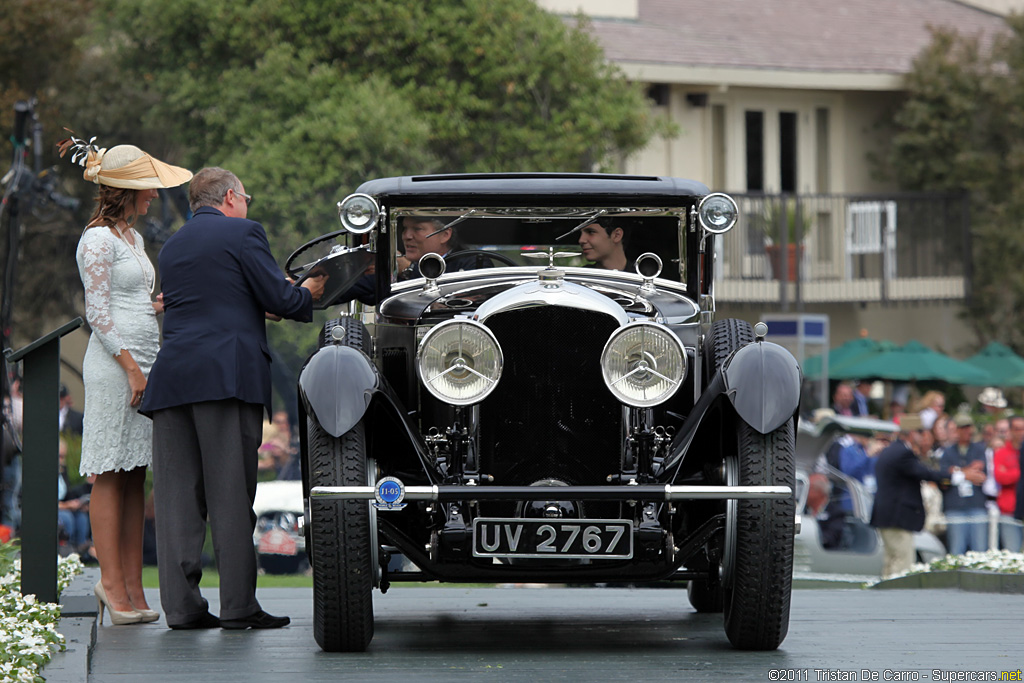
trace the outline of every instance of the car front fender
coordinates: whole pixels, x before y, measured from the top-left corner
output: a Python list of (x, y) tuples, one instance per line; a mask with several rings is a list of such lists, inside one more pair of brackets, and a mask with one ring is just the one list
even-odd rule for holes
[(299, 392), (308, 414), (313, 415), (321, 427), (334, 437), (339, 437), (354, 427), (365, 414), (375, 393), (380, 390), (381, 379), (376, 368), (368, 357), (359, 350), (344, 345), (330, 345), (322, 348), (307, 361), (299, 376)]
[(767, 434), (781, 426), (795, 414), (799, 408), (802, 374), (798, 363), (789, 351), (774, 343), (758, 341), (741, 348), (729, 359), (723, 369), (726, 390), (726, 394), (740, 417), (760, 433)]

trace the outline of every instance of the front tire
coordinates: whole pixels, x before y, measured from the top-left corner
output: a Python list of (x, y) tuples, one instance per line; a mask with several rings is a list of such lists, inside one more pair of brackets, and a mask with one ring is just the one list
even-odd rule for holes
[[(726, 549), (726, 578), (724, 590), (725, 633), (736, 648), (748, 650), (775, 650), (788, 634), (792, 585), (795, 508), (794, 497), (783, 499), (736, 500), (732, 520), (728, 522), (731, 532)], [(790, 421), (767, 435), (761, 434), (736, 417), (738, 448), (735, 465), (739, 486), (783, 485), (795, 489), (794, 441), (794, 420)]]
[(338, 345), (348, 346), (362, 351), (368, 355), (372, 355), (369, 335), (364, 324), (356, 318), (350, 317), (343, 317), (329, 320), (325, 322), (318, 340), (318, 349), (325, 346)]
[[(705, 387), (736, 350), (755, 340), (752, 326), (748, 322), (737, 319), (724, 319), (713, 323), (704, 346), (704, 361)], [(724, 611), (724, 592), (721, 582), (716, 575), (714, 579), (689, 581), (687, 590), (688, 598), (691, 605), (698, 613), (720, 613)], [(717, 570), (717, 564), (711, 570)]]
[[(362, 500), (327, 500), (311, 498), (310, 503), (312, 545), (308, 550), (312, 560), (314, 612), (313, 617), (314, 637), (319, 646), (326, 652), (363, 652), (373, 637), (374, 623), (372, 596), (375, 547), (371, 543), (371, 518), (368, 501)], [(308, 419), (308, 430), (310, 473), (310, 486), (364, 486), (369, 482), (364, 430), (361, 422), (338, 439), (328, 434), (312, 419)]]

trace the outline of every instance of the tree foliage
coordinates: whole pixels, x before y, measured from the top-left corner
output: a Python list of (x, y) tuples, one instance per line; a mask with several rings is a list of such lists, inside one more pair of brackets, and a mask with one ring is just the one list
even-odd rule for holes
[[(194, 169), (215, 164), (236, 171), (256, 200), (249, 215), (265, 224), (275, 254), (281, 259), (307, 239), (336, 227), (335, 203), (368, 179), (382, 176), (441, 172), (614, 170), (620, 159), (641, 148), (653, 134), (672, 134), (670, 125), (649, 118), (650, 107), (641, 90), (605, 61), (599, 46), (583, 30), (539, 9), (532, 0), (250, 0), (12, 0), (9, 21), (0, 25), (0, 75), (5, 116), (10, 112), (11, 92), (34, 94), (51, 107), (45, 118), (47, 164), (62, 163), (65, 191), (84, 199), (79, 215), (63, 217), (64, 242), (48, 244), (49, 253), (21, 271), (49, 274), (48, 285), (68, 294), (57, 298), (73, 312), (82, 292), (73, 263), (74, 244), (88, 215), (95, 189), (79, 180), (80, 170), (56, 159), (52, 147), (66, 125), (80, 136), (95, 136), (102, 147), (131, 142), (167, 161)], [(307, 345), (294, 325), (270, 326), (281, 348), (294, 355)], [(19, 290), (37, 300), (52, 295), (19, 282)], [(20, 305), (26, 326), (35, 312), (26, 297)]]
[(907, 190), (968, 191), (971, 197), (972, 297), (966, 315), (981, 342), (998, 338), (1020, 351), (1024, 350), (1024, 321), (1015, 312), (1024, 297), (1024, 234), (1024, 15), (1008, 19), (1009, 32), (988, 45), (976, 36), (964, 36), (949, 30), (934, 30), (932, 43), (919, 55), (907, 80), (907, 98), (893, 118), (895, 133), (885, 167)]
[(296, 239), (324, 231), (334, 203), (368, 177), (411, 173), (545, 170), (574, 171), (606, 168), (646, 143), (651, 132), (644, 95), (606, 63), (599, 48), (586, 33), (539, 9), (532, 0), (448, 0), (426, 3), (415, 0), (292, 0), (257, 0), (247, 5), (226, 0), (106, 0), (103, 29), (120, 60), (119, 70), (161, 98), (143, 112), (144, 129), (170, 131), (187, 146), (182, 160), (191, 166), (220, 165), (236, 171), (261, 197), (258, 214), (276, 232), (275, 246), (297, 246)]
[[(24, 158), (26, 174), (19, 185), (22, 191), (7, 198), (0, 210), (0, 268), (6, 269), (9, 231), (14, 208), (21, 237), (20, 260), (15, 272), (12, 345), (20, 345), (50, 330), (43, 327), (55, 318), (64, 321), (76, 314), (75, 301), (81, 298), (81, 288), (74, 262), (74, 250), (82, 226), (71, 220), (71, 214), (56, 207), (48, 198), (48, 192), (32, 191), (37, 152), (44, 177), (52, 177), (49, 168), (55, 161), (49, 150), (31, 148), (31, 121), (26, 132), (29, 145), (15, 149), (8, 143), (13, 140), (14, 106), (17, 101), (33, 101), (35, 113), (44, 133), (44, 147), (57, 138), (62, 122), (63, 99), (69, 84), (73, 84), (82, 55), (77, 40), (87, 23), (92, 3), (88, 0), (10, 0), (3, 5), (3, 18), (0, 22), (0, 130), (4, 131), (0, 147), (6, 160)], [(13, 189), (9, 183), (0, 189), (4, 194)]]

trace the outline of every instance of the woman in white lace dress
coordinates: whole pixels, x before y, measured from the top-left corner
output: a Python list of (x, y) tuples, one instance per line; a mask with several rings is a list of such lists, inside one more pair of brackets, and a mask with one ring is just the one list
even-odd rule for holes
[(92, 331), (83, 365), (85, 392), (84, 419), (80, 474), (97, 474), (91, 495), (90, 512), (94, 545), (101, 570), (101, 581), (95, 587), (102, 622), (104, 606), (110, 610), (113, 624), (154, 621), (160, 616), (148, 606), (141, 582), (145, 471), (152, 458), (152, 422), (137, 412), (160, 341), (156, 315), (163, 311), (162, 296), (152, 299), (157, 277), (139, 232), (133, 227), (157, 195), (157, 188), (174, 187), (192, 178), (189, 171), (164, 164), (131, 145), (120, 145), (107, 151), (73, 138), (62, 145), (62, 153), (73, 148), (85, 163), (85, 177), (101, 186), (96, 208), (79, 242), (76, 258), (85, 292), (86, 316)]

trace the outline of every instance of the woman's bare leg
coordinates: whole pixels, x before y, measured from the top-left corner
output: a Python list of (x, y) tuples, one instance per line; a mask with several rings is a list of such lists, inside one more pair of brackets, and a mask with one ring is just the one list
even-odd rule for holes
[(122, 525), (124, 490), (128, 473), (123, 471), (112, 471), (98, 474), (92, 489), (90, 500), (90, 521), (92, 528), (93, 542), (101, 572), (101, 582), (110, 607), (114, 610), (128, 612), (133, 610), (126, 588), (121, 545), (122, 541)]
[(145, 501), (144, 486), (146, 475), (146, 467), (139, 467), (128, 472), (124, 491), (121, 530), (121, 562), (128, 598), (135, 609), (149, 609), (142, 586), (144, 507)]

